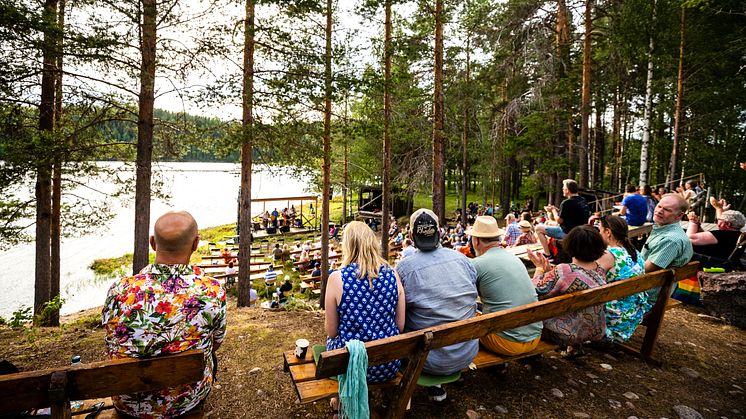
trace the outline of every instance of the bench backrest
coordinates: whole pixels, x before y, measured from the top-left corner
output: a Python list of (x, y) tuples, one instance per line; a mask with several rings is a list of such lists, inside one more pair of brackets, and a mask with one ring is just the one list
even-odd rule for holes
[[(137, 392), (157, 390), (198, 381), (203, 378), (205, 362), (203, 350), (193, 350), (177, 354), (147, 359), (137, 359), (131, 358), (97, 362), (66, 367), (25, 372), (0, 376), (0, 415), (8, 413), (51, 406), (56, 398), (64, 397), (73, 400), (87, 400)], [(59, 382), (60, 377), (64, 377), (63, 388), (55, 388), (55, 381)]]
[[(510, 329), (569, 313), (641, 292), (649, 289), (663, 286), (668, 281), (676, 281), (690, 277), (696, 273), (699, 264), (694, 262), (675, 270), (663, 270), (616, 282), (596, 288), (576, 292), (497, 312), (407, 333), (392, 337), (368, 342), (365, 345), (367, 352), (369, 365), (378, 365), (392, 360), (405, 358), (420, 349), (425, 334), (428, 334), (429, 348), (434, 349), (482, 337), (488, 334)], [(346, 372), (349, 354), (345, 348), (322, 352), (316, 371), (316, 378), (326, 378)]]

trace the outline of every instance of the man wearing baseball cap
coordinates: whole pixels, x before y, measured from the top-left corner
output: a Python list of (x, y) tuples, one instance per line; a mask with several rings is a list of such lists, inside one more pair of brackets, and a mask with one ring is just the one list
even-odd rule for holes
[[(405, 291), (406, 299), (406, 316), (405, 331), (417, 330), (455, 321), (471, 318), (475, 315), (477, 293), (475, 268), (464, 255), (454, 250), (441, 247), (438, 227), (438, 217), (429, 209), (418, 209), (410, 218), (411, 234), (416, 252), (401, 260), (396, 268)], [(433, 375), (450, 375), (469, 366), (479, 349), (477, 339), (430, 351), (423, 369), (425, 373)], [(428, 397), (434, 401), (446, 400), (446, 392), (441, 386), (428, 387)]]
[[(537, 294), (525, 267), (519, 258), (501, 248), (500, 239), (502, 232), (493, 216), (479, 216), (469, 232), (477, 257), (471, 260), (476, 269), (478, 290), (483, 304), (483, 315), (531, 303), (538, 301)], [(542, 321), (487, 335), (481, 338), (480, 342), (489, 350), (502, 355), (515, 356), (534, 350), (539, 343), (542, 330)]]

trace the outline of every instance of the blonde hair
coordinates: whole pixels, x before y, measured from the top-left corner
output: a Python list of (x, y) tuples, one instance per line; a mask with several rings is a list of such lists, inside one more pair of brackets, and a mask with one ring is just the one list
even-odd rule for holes
[(367, 276), (369, 283), (378, 276), (378, 271), (380, 266), (387, 263), (381, 255), (380, 244), (370, 227), (364, 223), (359, 221), (352, 221), (344, 228), (344, 240), (342, 244), (344, 257), (342, 264), (345, 266), (354, 262), (358, 264), (358, 278), (364, 278)]

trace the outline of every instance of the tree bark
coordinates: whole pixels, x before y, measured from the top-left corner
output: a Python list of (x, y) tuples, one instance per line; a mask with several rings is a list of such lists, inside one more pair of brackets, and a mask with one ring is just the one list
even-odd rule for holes
[(391, 147), (390, 134), (391, 112), (391, 78), (392, 52), (392, 43), (391, 0), (385, 0), (385, 6), (384, 63), (384, 121), (383, 144), (383, 150), (382, 154), (383, 162), (382, 207), (381, 240), (381, 250), (383, 259), (388, 261), (388, 238), (390, 211), (390, 195)]
[[(466, 212), (469, 165), (468, 158), (468, 143), (469, 121), (469, 96), (464, 99), (463, 118), (462, 149), (462, 185), (461, 220), (462, 226), (466, 229), (467, 221)], [(467, 33), (466, 56), (466, 77), (465, 84), (468, 90), (470, 83), (470, 73), (471, 69), (470, 62), (470, 33)]]
[(55, 93), (56, 40), (55, 27), (57, 15), (57, 0), (46, 0), (44, 4), (43, 16), (44, 28), (44, 36), (42, 49), (43, 59), (41, 86), (41, 98), (39, 108), (39, 134), (41, 138), (41, 148), (38, 154), (36, 183), (35, 187), (36, 209), (35, 242), (35, 276), (34, 315), (38, 317), (42, 313), (44, 306), (51, 298), (51, 214), (52, 210), (51, 197), (51, 183), (52, 161), (50, 157), (53, 140)]
[(671, 179), (670, 188), (673, 192), (675, 188), (675, 181), (677, 161), (677, 155), (681, 117), (681, 106), (683, 94), (683, 71), (684, 59), (685, 37), (685, 10), (682, 6), (681, 10), (680, 21), (680, 39), (679, 58), (677, 80), (677, 93), (675, 107), (674, 121), (673, 144), (670, 164), (671, 170)]
[[(557, 128), (557, 136), (555, 146), (558, 153), (564, 149), (567, 157), (568, 165), (567, 176), (574, 177), (573, 162), (574, 162), (573, 141), (572, 111), (568, 110), (568, 102), (565, 91), (567, 80), (567, 70), (570, 66), (570, 36), (567, 5), (565, 0), (557, 0), (556, 27), (556, 53), (559, 58), (555, 71), (558, 83), (560, 89), (555, 96), (553, 106), (555, 114), (555, 124)], [(564, 112), (568, 113), (563, 120), (560, 116)]]
[(332, 111), (331, 107), (332, 87), (332, 27), (333, 23), (332, 6), (332, 0), (326, 0), (325, 66), (324, 77), (325, 92), (323, 151), (323, 189), (321, 223), (321, 295), (320, 308), (325, 308), (325, 296), (329, 273), (328, 249), (329, 241), (330, 174), (331, 134), (331, 115)]
[(651, 119), (652, 107), (652, 91), (653, 65), (654, 39), (652, 33), (654, 29), (656, 20), (656, 10), (657, 0), (653, 1), (653, 26), (649, 40), (647, 72), (645, 99), (643, 122), (643, 134), (641, 146), (639, 181), (640, 185), (646, 185), (648, 181), (647, 177)]
[(446, 223), (445, 215), (444, 160), (444, 139), (443, 135), (444, 117), (443, 72), (443, 0), (436, 0), (435, 17), (434, 75), (433, 116), (432, 165), (432, 210), (438, 217), (442, 226)]
[[(55, 157), (52, 174), (52, 204), (50, 238), (51, 247), (50, 252), (51, 259), (50, 264), (50, 297), (54, 298), (60, 294), (60, 269), (61, 215), (61, 195), (62, 191), (61, 180), (61, 168), (63, 160), (59, 152), (55, 151)], [(61, 132), (62, 100), (63, 33), (65, 25), (65, 0), (60, 0), (58, 5), (57, 22), (59, 32), (55, 47), (57, 51), (55, 81), (55, 101), (54, 122), (55, 130), (60, 136)], [(50, 312), (47, 321), (48, 326), (59, 326), (59, 309)], [(59, 137), (55, 140), (60, 141)]]
[(254, 13), (254, 0), (246, 0), (245, 9), (244, 33), (243, 70), (242, 115), (241, 180), (240, 179), (239, 210), (239, 248), (240, 254), (249, 256), (239, 258), (238, 292), (238, 307), (245, 307), (250, 305), (250, 295), (251, 285), (250, 273), (252, 230), (251, 203), (251, 184), (254, 130), (253, 132), (253, 103), (254, 50), (255, 46), (254, 37), (255, 28)]
[(587, 188), (589, 185), (588, 155), (589, 145), (589, 125), (590, 103), (590, 93), (591, 47), (592, 17), (591, 13), (593, 6), (593, 0), (586, 0), (584, 18), (585, 33), (583, 44), (582, 88), (581, 113), (581, 144), (578, 155), (579, 159), (579, 184), (581, 188)]
[(133, 273), (137, 273), (149, 263), (149, 235), (152, 163), (153, 136), (154, 88), (156, 65), (156, 40), (157, 6), (156, 0), (141, 0), (142, 8), (141, 38), (140, 47), (141, 57), (137, 153), (136, 160), (135, 213), (133, 267)]

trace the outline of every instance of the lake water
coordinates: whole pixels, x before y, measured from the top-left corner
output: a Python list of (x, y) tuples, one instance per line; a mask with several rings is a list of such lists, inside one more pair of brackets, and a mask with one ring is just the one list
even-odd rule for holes
[[(237, 197), (240, 184), (239, 165), (227, 163), (162, 163), (152, 169), (159, 172), (164, 180), (164, 190), (170, 197), (166, 202), (156, 199), (151, 201), (151, 232), (154, 221), (163, 213), (172, 209), (189, 211), (195, 218), (200, 228), (237, 222)], [(109, 200), (117, 215), (104, 228), (81, 237), (63, 239), (61, 246), (61, 284), (62, 296), (66, 301), (60, 313), (66, 314), (103, 304), (111, 278), (97, 278), (88, 267), (94, 259), (120, 256), (133, 251), (134, 209), (134, 195), (122, 200)], [(0, 253), (0, 316), (7, 318), (21, 306), (33, 306), (34, 284), (34, 243), (20, 245)], [(280, 169), (269, 170), (258, 167), (252, 177), (252, 198), (271, 198), (308, 195), (308, 180), (283, 176)], [(112, 187), (103, 179), (83, 179), (89, 188), (80, 188), (74, 192), (93, 199), (107, 199), (94, 190), (110, 192)], [(125, 166), (116, 162), (103, 162), (98, 164), (119, 168)], [(262, 203), (252, 205), (252, 213), (256, 214), (262, 210)], [(123, 170), (121, 176), (134, 176), (134, 172)]]

